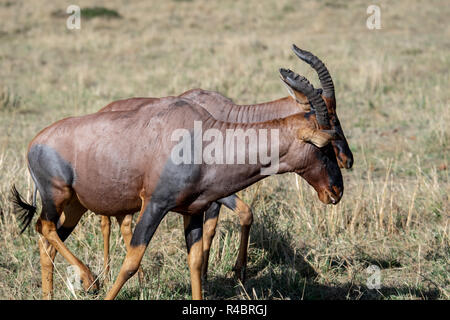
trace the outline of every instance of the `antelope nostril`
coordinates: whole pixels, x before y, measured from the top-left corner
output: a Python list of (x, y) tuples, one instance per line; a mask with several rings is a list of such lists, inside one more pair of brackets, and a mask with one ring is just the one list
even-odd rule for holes
[(353, 165), (353, 160), (349, 158), (348, 160), (347, 158), (346, 165), (346, 169), (351, 169)]

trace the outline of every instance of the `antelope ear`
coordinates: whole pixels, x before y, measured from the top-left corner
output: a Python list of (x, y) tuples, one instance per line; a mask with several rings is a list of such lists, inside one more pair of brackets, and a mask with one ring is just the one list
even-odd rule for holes
[(292, 88), (283, 81), (282, 82), (283, 84), (292, 98), (296, 101), (299, 106), (303, 111), (307, 112), (311, 111), (311, 108), (308, 100), (306, 96), (302, 93)]
[(299, 139), (309, 142), (320, 148), (324, 147), (325, 146), (333, 140), (337, 139), (336, 138), (336, 132), (333, 130), (324, 130), (309, 128), (301, 128), (303, 129), (299, 129), (298, 135)]

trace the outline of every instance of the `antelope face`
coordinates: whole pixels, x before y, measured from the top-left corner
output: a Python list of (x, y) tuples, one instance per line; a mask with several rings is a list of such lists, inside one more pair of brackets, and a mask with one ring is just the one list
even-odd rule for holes
[(303, 169), (296, 172), (303, 177), (316, 191), (321, 202), (325, 204), (337, 204), (340, 200), (343, 194), (344, 188), (342, 175), (335, 156), (331, 143), (322, 148), (319, 148), (310, 143), (305, 151), (307, 153), (306, 164), (306, 167)]
[(299, 148), (294, 152), (297, 154), (296, 163), (297, 170), (294, 171), (307, 181), (316, 191), (320, 200), (325, 204), (337, 204), (340, 200), (344, 192), (343, 180), (340, 168), (337, 162), (336, 157), (331, 142), (335, 137), (331, 131), (316, 129), (309, 127), (299, 129)]
[(339, 137), (339, 133), (334, 130), (330, 130), (330, 119), (325, 101), (309, 82), (305, 77), (301, 76), (290, 70), (286, 69), (280, 69), (281, 80), (294, 91), (304, 94), (310, 102), (312, 109), (314, 109), (314, 114), (304, 118), (304, 121), (299, 123), (297, 129), (297, 137), (300, 143), (300, 147), (296, 161), (296, 172), (302, 176), (309, 184), (313, 186), (318, 194), (319, 199), (326, 204), (337, 204), (340, 200), (343, 194), (343, 181), (342, 176), (331, 142)]

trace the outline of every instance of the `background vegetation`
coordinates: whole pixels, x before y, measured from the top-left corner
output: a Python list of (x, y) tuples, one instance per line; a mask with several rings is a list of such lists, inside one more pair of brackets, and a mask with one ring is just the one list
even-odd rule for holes
[[(256, 103), (276, 99), (287, 95), (277, 75), (278, 67), (289, 67), (304, 75), (317, 86), (319, 82), (314, 71), (294, 56), (290, 49), (292, 43), (313, 52), (326, 62), (335, 81), (339, 116), (355, 157), (354, 169), (344, 172), (345, 194), (338, 206), (322, 206), (311, 188), (293, 174), (271, 177), (241, 192), (241, 196), (253, 207), (255, 218), (250, 240), (248, 280), (244, 285), (235, 279), (231, 270), (237, 255), (239, 236), (238, 218), (224, 208), (211, 252), (209, 282), (204, 286), (206, 299), (449, 299), (449, 293), (449, 127), (450, 11), (447, 1), (327, 1), (260, 1), (96, 1), (95, 10), (87, 10), (89, 17), (81, 20), (81, 30), (67, 30), (66, 1), (2, 1), (0, 8), (0, 299), (40, 299), (40, 269), (37, 243), (38, 235), (32, 227), (21, 236), (8, 197), (13, 182), (30, 200), (32, 187), (25, 160), (27, 143), (43, 128), (61, 118), (92, 113), (114, 100), (127, 97), (176, 95), (195, 87), (218, 91), (239, 103)], [(143, 262), (147, 280), (141, 288), (136, 277), (129, 281), (119, 295), (119, 299), (190, 299), (190, 287), (181, 216), (171, 213), (163, 221), (150, 244)], [(89, 211), (67, 241), (69, 248), (103, 280), (100, 218)], [(58, 254), (55, 264), (55, 299), (102, 299), (108, 287), (104, 285), (97, 297), (69, 291), (66, 284), (68, 263)], [(112, 234), (112, 280), (116, 275), (126, 252), (115, 223)], [(366, 8), (372, 4), (380, 4), (382, 30), (368, 30)], [(368, 290), (366, 268), (372, 264), (381, 268), (381, 290)], [(91, 1), (81, 0), (74, 2), (82, 8), (94, 6)]]

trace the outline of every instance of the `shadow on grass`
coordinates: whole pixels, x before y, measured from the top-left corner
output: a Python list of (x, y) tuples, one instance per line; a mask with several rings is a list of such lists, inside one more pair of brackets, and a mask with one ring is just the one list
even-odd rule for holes
[[(301, 300), (374, 300), (397, 299), (418, 299), (435, 300), (440, 298), (440, 292), (436, 289), (419, 290), (404, 286), (400, 287), (383, 287), (378, 290), (370, 290), (364, 287), (348, 283), (337, 285), (336, 286), (319, 284), (310, 279), (307, 279), (286, 285), (286, 275), (282, 273), (281, 274), (266, 276), (256, 279), (248, 279), (244, 285), (246, 291), (249, 295), (249, 299), (280, 299)], [(214, 300), (231, 299), (243, 293), (243, 291), (235, 278), (218, 276), (220, 277), (212, 277), (204, 287), (204, 298), (210, 300)], [(256, 296), (252, 293), (255, 292)]]
[[(249, 250), (249, 263), (247, 271), (247, 279), (242, 288), (237, 279), (232, 274), (222, 275), (209, 275), (208, 282), (204, 284), (204, 299), (229, 299), (245, 296), (251, 299), (277, 299), (334, 300), (361, 299), (366, 300), (418, 298), (419, 299), (437, 299), (441, 296), (439, 290), (435, 289), (420, 290), (406, 286), (400, 287), (382, 287), (378, 290), (370, 290), (365, 286), (352, 283), (333, 284), (327, 285), (316, 282), (317, 273), (314, 269), (292, 246), (292, 236), (289, 231), (278, 228), (275, 215), (266, 215), (255, 220), (251, 230), (251, 246)], [(373, 264), (383, 267), (392, 267), (398, 265), (390, 261), (381, 261), (366, 256), (364, 260), (368, 265)], [(256, 261), (252, 251), (265, 252)], [(229, 225), (223, 227), (231, 229), (235, 226)], [(308, 248), (302, 249), (305, 253)]]
[[(435, 289), (421, 290), (405, 286), (399, 287), (382, 287), (378, 290), (370, 290), (364, 285), (351, 283), (329, 284), (317, 283), (318, 274), (314, 269), (303, 257), (300, 253), (309, 251), (308, 246), (295, 251), (291, 241), (295, 236), (290, 233), (288, 228), (280, 228), (277, 223), (276, 216), (267, 214), (257, 218), (252, 226), (251, 233), (251, 246), (249, 250), (249, 262), (247, 272), (247, 280), (242, 286), (234, 276), (234, 273), (218, 274), (209, 269), (208, 280), (203, 284), (204, 298), (208, 300), (239, 299), (245, 297), (252, 299), (332, 300), (367, 300), (416, 298), (421, 299), (437, 299), (441, 296), (439, 290)], [(124, 290), (119, 294), (118, 299), (188, 299), (191, 295), (190, 281), (174, 281), (167, 288), (163, 282), (158, 285), (150, 285), (142, 289), (136, 287)], [(368, 265), (374, 264), (384, 268), (399, 267), (399, 262), (377, 259), (361, 253), (361, 260)], [(344, 269), (348, 266), (348, 262), (339, 260), (339, 257), (330, 257), (330, 267)], [(223, 224), (220, 226), (230, 232), (236, 232), (236, 224)], [(154, 275), (154, 271), (146, 270)], [(147, 279), (147, 283), (152, 282)], [(159, 290), (159, 294), (154, 293)]]

